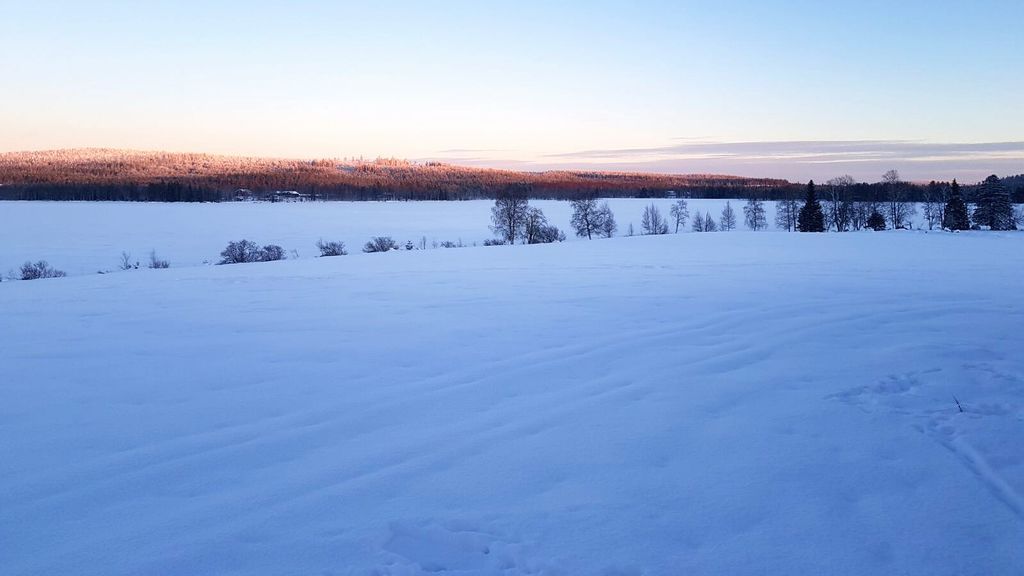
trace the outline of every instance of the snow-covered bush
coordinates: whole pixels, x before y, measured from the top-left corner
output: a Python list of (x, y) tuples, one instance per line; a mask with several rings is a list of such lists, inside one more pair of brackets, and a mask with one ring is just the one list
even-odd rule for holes
[(32, 280), (37, 279), (62, 277), (67, 276), (65, 272), (52, 268), (45, 260), (41, 260), (34, 263), (27, 262), (20, 267), (20, 279), (25, 280)]
[(566, 235), (557, 227), (553, 225), (542, 225), (532, 234), (528, 241), (530, 244), (537, 244), (558, 242), (562, 242), (566, 240)]
[(220, 253), (222, 260), (217, 264), (228, 264), (256, 262), (260, 260), (260, 250), (257, 244), (251, 241), (245, 239), (235, 242), (229, 242), (228, 246)]
[(334, 241), (324, 242), (322, 239), (317, 242), (316, 246), (320, 251), (320, 257), (336, 256), (347, 255), (344, 243), (339, 241)]
[(222, 260), (217, 264), (226, 264), (259, 262), (281, 260), (287, 259), (284, 250), (280, 245), (267, 245), (261, 248), (254, 242), (244, 239), (237, 242), (231, 242), (221, 253)]
[(278, 245), (265, 245), (259, 252), (259, 261), (277, 261), (286, 259), (286, 255), (284, 249)]
[(564, 241), (566, 237), (556, 226), (550, 224), (540, 208), (528, 207), (526, 211), (526, 217), (523, 223), (522, 232), (522, 237), (525, 244), (536, 244), (558, 242)]
[(398, 249), (398, 246), (392, 238), (387, 236), (377, 236), (379, 237), (374, 237), (363, 246), (363, 253), (387, 252), (393, 250)]

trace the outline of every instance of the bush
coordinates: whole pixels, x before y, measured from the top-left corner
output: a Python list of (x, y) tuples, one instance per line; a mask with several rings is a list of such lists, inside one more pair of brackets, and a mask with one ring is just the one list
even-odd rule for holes
[(259, 252), (259, 261), (271, 261), (286, 260), (286, 255), (284, 249), (278, 245), (265, 245)]
[(458, 248), (465, 247), (460, 238), (459, 242), (445, 241), (442, 242), (438, 245), (442, 248)]
[(387, 252), (393, 250), (398, 249), (398, 246), (394, 240), (390, 237), (384, 236), (374, 237), (363, 246), (363, 253)]
[(122, 251), (119, 263), (119, 269), (122, 270), (139, 269), (139, 264), (136, 260), (133, 264), (132, 259), (130, 252)]
[(255, 243), (244, 239), (237, 242), (230, 242), (228, 246), (221, 253), (222, 260), (217, 264), (226, 264), (260, 262), (280, 260), (287, 259), (283, 247), (276, 245), (267, 245), (261, 248)]
[(505, 241), (500, 239), (485, 239), (483, 243), (484, 246), (496, 246), (505, 245)]
[(562, 242), (566, 240), (565, 234), (553, 225), (544, 225), (539, 227), (536, 233), (529, 239), (529, 243), (533, 244), (537, 244), (558, 242)]
[(155, 250), (151, 250), (149, 257), (149, 262), (148, 267), (151, 269), (165, 269), (170, 267), (169, 262), (158, 258)]
[(21, 266), (20, 270), (21, 274), (20, 278), (23, 280), (32, 280), (36, 279), (66, 277), (66, 273), (62, 271), (52, 268), (45, 260), (41, 260), (34, 263), (28, 262)]
[(217, 264), (230, 264), (256, 262), (260, 260), (260, 250), (257, 244), (248, 240), (243, 240), (236, 242), (230, 242), (226, 248), (221, 253), (222, 260)]
[(886, 222), (885, 217), (881, 214), (875, 210), (869, 217), (866, 222), (866, 226), (876, 231), (882, 231), (886, 229)]
[(339, 241), (324, 242), (322, 239), (317, 242), (316, 246), (320, 251), (320, 256), (322, 257), (347, 255), (344, 243)]

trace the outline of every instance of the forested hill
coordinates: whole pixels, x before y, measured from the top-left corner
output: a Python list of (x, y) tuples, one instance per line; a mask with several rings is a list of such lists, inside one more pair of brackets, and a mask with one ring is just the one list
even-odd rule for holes
[(769, 197), (790, 186), (785, 180), (714, 175), (678, 175), (614, 172), (574, 171), (525, 172), (456, 166), (437, 162), (418, 163), (391, 159), (367, 161), (335, 160), (300, 160), (98, 149), (0, 153), (0, 199), (175, 201), (219, 201), (244, 197), (269, 198), (276, 192), (286, 191), (303, 198), (339, 200), (445, 200), (490, 198), (513, 189), (537, 198), (569, 198), (588, 193), (604, 196), (664, 196), (671, 191), (696, 197), (734, 197), (751, 194)]

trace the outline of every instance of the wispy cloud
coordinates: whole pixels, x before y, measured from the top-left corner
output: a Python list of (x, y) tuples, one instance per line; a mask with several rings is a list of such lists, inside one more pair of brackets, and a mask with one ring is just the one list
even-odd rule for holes
[(712, 172), (781, 177), (797, 180), (826, 177), (847, 173), (864, 180), (875, 178), (887, 169), (896, 168), (912, 179), (948, 178), (954, 177), (979, 178), (993, 172), (1005, 174), (1024, 172), (1024, 141), (959, 143), (942, 143), (907, 140), (874, 140), (824, 141), (797, 140), (793, 141), (753, 141), (737, 142), (683, 141), (664, 146), (586, 150), (544, 155), (538, 164), (554, 166), (578, 165), (593, 168), (696, 172)]
[(456, 164), (522, 170), (572, 169), (688, 173), (709, 173), (782, 178), (799, 181), (849, 174), (862, 181), (875, 181), (888, 169), (898, 169), (905, 178), (919, 180), (959, 178), (964, 181), (980, 180), (992, 173), (1004, 175), (1024, 173), (1024, 141), (958, 143), (905, 140), (813, 140), (722, 142), (701, 138), (676, 138), (664, 146), (591, 149), (524, 157), (522, 151), (497, 149), (450, 149), (437, 152), (435, 156), (419, 160), (437, 160)]
[(440, 155), (463, 154), (503, 153), (514, 152), (512, 149), (482, 148), (452, 148), (450, 149), (438, 150), (436, 153)]
[(572, 159), (579, 160), (612, 158), (625, 161), (631, 158), (670, 157), (691, 158), (732, 158), (750, 160), (856, 161), (889, 159), (922, 160), (938, 159), (970, 155), (1014, 155), (1024, 158), (1024, 141), (975, 143), (935, 143), (899, 140), (858, 140), (854, 141), (764, 141), (742, 142), (690, 142), (658, 147), (588, 150), (546, 155), (550, 159)]

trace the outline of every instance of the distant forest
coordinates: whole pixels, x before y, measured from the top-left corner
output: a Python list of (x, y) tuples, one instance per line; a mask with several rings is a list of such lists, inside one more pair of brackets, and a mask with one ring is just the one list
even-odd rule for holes
[[(297, 160), (97, 149), (67, 150), (0, 154), (0, 200), (154, 201), (159, 202), (215, 202), (239, 200), (454, 200), (491, 199), (512, 192), (539, 199), (573, 199), (587, 196), (620, 197), (758, 198), (777, 201), (802, 194), (803, 186), (785, 180), (714, 175), (673, 175), (623, 172), (567, 171), (528, 172), (464, 167), (437, 162), (416, 163), (397, 159), (357, 160)], [(1024, 175), (1002, 180), (1018, 201), (1024, 200)], [(868, 199), (878, 195), (881, 184), (862, 184), (852, 187), (853, 194)], [(911, 199), (925, 196), (925, 186), (906, 185)]]

